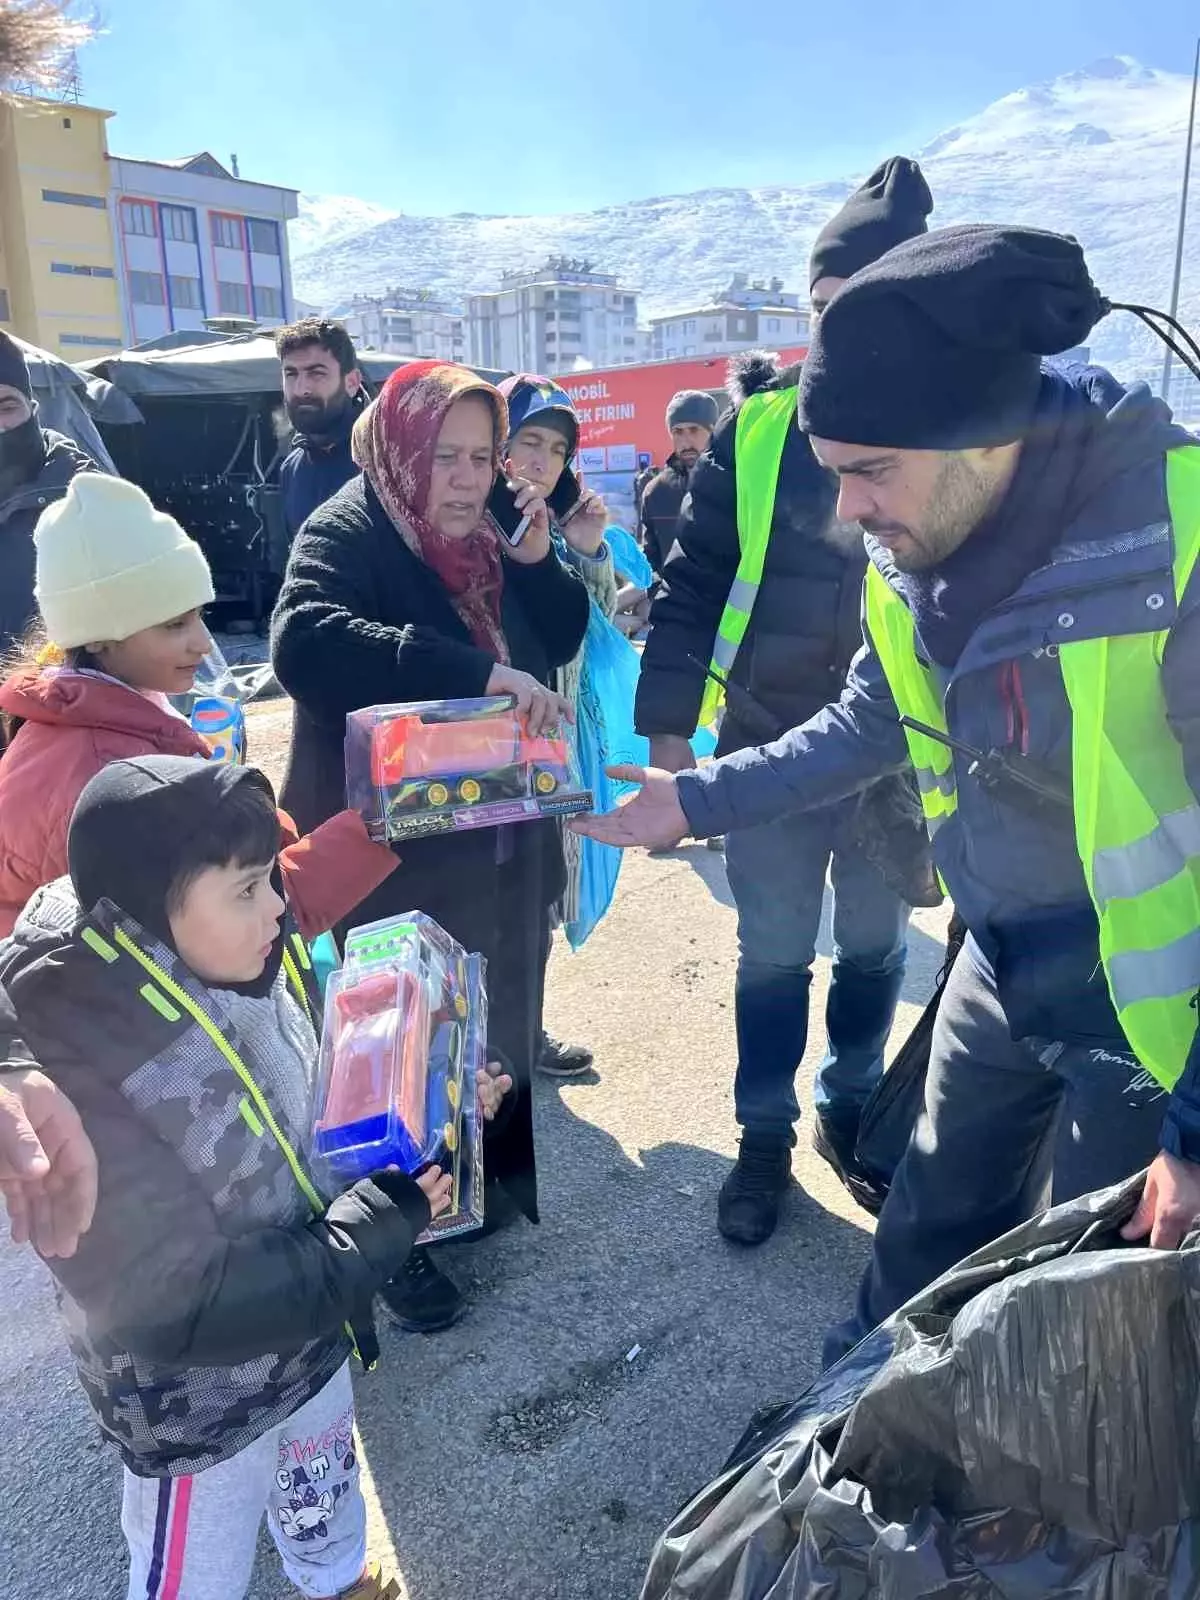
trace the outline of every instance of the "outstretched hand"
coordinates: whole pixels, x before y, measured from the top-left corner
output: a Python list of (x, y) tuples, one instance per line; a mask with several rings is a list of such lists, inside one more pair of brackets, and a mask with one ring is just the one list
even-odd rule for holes
[(1122, 1230), (1122, 1238), (1132, 1241), (1147, 1239), (1151, 1248), (1169, 1250), (1177, 1249), (1200, 1216), (1200, 1165), (1179, 1159), (1162, 1150), (1149, 1167), (1141, 1199), (1134, 1215)]
[(689, 834), (689, 823), (679, 801), (674, 775), (657, 769), (634, 766), (614, 766), (606, 769), (610, 777), (618, 781), (639, 784), (639, 792), (624, 801), (612, 812), (573, 818), (568, 825), (577, 833), (623, 849), (632, 847), (663, 848), (676, 844)]
[(477, 1096), (480, 1109), (486, 1121), (493, 1121), (505, 1096), (513, 1088), (513, 1080), (497, 1061), (490, 1061), (483, 1072), (477, 1075)]
[(40, 1071), (28, 1069), (0, 1075), (0, 1189), (9, 1213), (12, 1239), (18, 1244), (28, 1242), (45, 1258), (66, 1258), (74, 1255), (79, 1239), (91, 1226), (97, 1199), (98, 1177), (96, 1155), (73, 1103)]

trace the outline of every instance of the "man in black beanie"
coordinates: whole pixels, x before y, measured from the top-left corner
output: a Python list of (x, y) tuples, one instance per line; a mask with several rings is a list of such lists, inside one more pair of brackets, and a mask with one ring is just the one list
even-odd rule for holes
[(102, 470), (67, 437), (40, 427), (25, 356), (14, 340), (0, 330), (0, 654), (6, 653), (18, 642), (35, 619), (33, 530), (44, 507), (65, 495), (69, 483), (78, 472)]
[(1195, 1007), (1200, 971), (1200, 445), (1140, 383), (1126, 389), (1102, 369), (1045, 362), (1079, 343), (1107, 311), (1074, 240), (1029, 229), (964, 226), (902, 244), (838, 292), (820, 323), (801, 379), (799, 411), (817, 458), (840, 478), (838, 514), (866, 530), (865, 641), (841, 698), (775, 743), (673, 779), (653, 773), (627, 811), (586, 829), (611, 842), (662, 844), (686, 832), (701, 836), (820, 806), (910, 759), (916, 769), (939, 871), (970, 934), (938, 1009), (922, 1114), (885, 1202), (855, 1314), (826, 1340), (830, 1361), (951, 1265), (1043, 1207), (1118, 1181), (1151, 1163), (1141, 1202), (1124, 1235), (1173, 1249), (1200, 1213), (1200, 1058)]
[[(723, 754), (750, 747), (803, 720), (839, 691), (860, 638), (859, 601), (866, 561), (860, 532), (835, 521), (832, 480), (820, 468), (795, 420), (797, 368), (781, 371), (771, 356), (757, 351), (732, 362), (728, 389), (734, 408), (717, 426), (709, 451), (694, 468), (651, 621), (637, 697), (637, 728), (650, 738), (654, 765), (680, 772), (694, 764), (688, 736), (718, 715), (722, 698), (701, 671), (709, 661), (738, 687), (724, 713), (719, 748)], [(807, 1044), (811, 977), (827, 873), (832, 864), (836, 957), (826, 1010), (827, 1053), (816, 1084), (813, 1143), (841, 1176), (852, 1175), (860, 1114), (882, 1070), (882, 1055), (903, 978), (909, 907), (893, 877), (878, 870), (880, 850), (868, 844), (856, 796), (818, 810), (731, 832), (725, 841), (729, 882), (737, 904), (740, 954), (735, 996), (738, 1060), (734, 1097), (741, 1138), (739, 1159), (718, 1196), (718, 1228), (731, 1242), (756, 1246), (772, 1234), (789, 1181), (799, 1108), (794, 1079)], [(810, 278), (814, 320), (846, 279), (900, 241), (924, 232), (933, 200), (917, 163), (898, 156), (881, 165), (825, 226), (813, 250)], [(917, 867), (924, 853), (900, 780), (888, 779), (871, 798), (889, 822), (885, 850)]]

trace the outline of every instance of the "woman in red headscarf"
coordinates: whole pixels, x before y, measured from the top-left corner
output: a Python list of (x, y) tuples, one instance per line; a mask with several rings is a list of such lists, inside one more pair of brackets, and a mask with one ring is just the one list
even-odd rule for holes
[[(294, 731), (282, 801), (304, 832), (345, 807), (344, 723), (348, 712), (381, 703), (512, 694), (536, 731), (559, 720), (567, 705), (546, 686), (554, 669), (576, 656), (586, 629), (589, 601), (582, 582), (552, 551), (545, 504), (530, 487), (518, 498), (532, 525), (515, 550), (503, 542), (483, 516), (508, 430), (506, 403), (498, 391), (465, 367), (425, 360), (399, 368), (355, 426), (352, 449), (362, 472), (309, 517), (294, 543), (272, 624), (272, 656), (277, 677), (295, 701)], [(485, 1149), (485, 1168), (532, 1221), (538, 1216), (529, 1085), (539, 1019), (544, 919), (565, 881), (558, 828), (547, 821), (404, 842), (399, 869), (348, 918), (351, 926), (416, 908), (426, 912), (469, 949), (481, 951), (489, 961), (489, 1038), (509, 1058), (517, 1086), (515, 1102)], [(403, 1326), (429, 1331), (455, 1320), (462, 1297), (422, 1251), (384, 1297)]]

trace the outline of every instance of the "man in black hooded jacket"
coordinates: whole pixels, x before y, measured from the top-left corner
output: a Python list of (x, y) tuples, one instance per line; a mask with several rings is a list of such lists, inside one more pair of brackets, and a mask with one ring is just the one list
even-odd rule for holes
[[(746, 532), (738, 480), (741, 419), (760, 394), (795, 392), (799, 368), (779, 372), (770, 357), (754, 353), (732, 364), (730, 388), (734, 409), (719, 422), (709, 449), (693, 470), (651, 620), (636, 703), (636, 729), (650, 738), (652, 765), (676, 772), (695, 765), (688, 740), (696, 725), (706, 686), (702, 667), (715, 657), (753, 698), (773, 730), (748, 715), (735, 697), (726, 709), (718, 753), (758, 745), (837, 697), (861, 638), (860, 601), (866, 561), (860, 530), (834, 522), (835, 489), (797, 427), (790, 428), (774, 486), (769, 538), (756, 592), (746, 599)], [(742, 1130), (739, 1158), (718, 1199), (718, 1228), (732, 1242), (756, 1246), (772, 1234), (789, 1177), (799, 1108), (793, 1079), (806, 1048), (811, 975), (827, 870), (832, 862), (836, 954), (826, 1011), (828, 1051), (816, 1081), (815, 1147), (843, 1174), (852, 1168), (861, 1111), (879, 1075), (904, 971), (908, 907), (860, 844), (854, 797), (820, 811), (733, 833), (725, 842), (729, 880), (738, 907), (740, 956), (735, 997), (738, 1055), (734, 1110)], [(903, 240), (924, 232), (933, 201), (918, 164), (902, 157), (886, 161), (826, 224), (811, 253), (810, 294), (815, 317), (845, 280)], [(734, 642), (728, 607), (736, 597), (751, 614), (742, 639)]]

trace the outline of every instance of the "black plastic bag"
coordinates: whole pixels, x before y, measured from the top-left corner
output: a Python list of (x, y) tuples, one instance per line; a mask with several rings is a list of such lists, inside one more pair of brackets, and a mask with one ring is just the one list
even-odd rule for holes
[(1200, 1589), (1200, 1251), (1193, 1236), (1175, 1253), (1126, 1246), (1118, 1236), (1143, 1187), (1141, 1178), (1049, 1211), (960, 1264), (873, 1333), (793, 1403), (754, 1423), (720, 1476), (676, 1517), (654, 1552), (641, 1600), (1032, 1600), (1194, 1600)]
[(945, 961), (938, 975), (933, 996), (866, 1103), (860, 1122), (855, 1154), (855, 1172), (839, 1175), (856, 1202), (873, 1216), (879, 1214), (924, 1103), (925, 1086), (935, 1022), (943, 991), (966, 937), (966, 927), (955, 914), (949, 926)]

